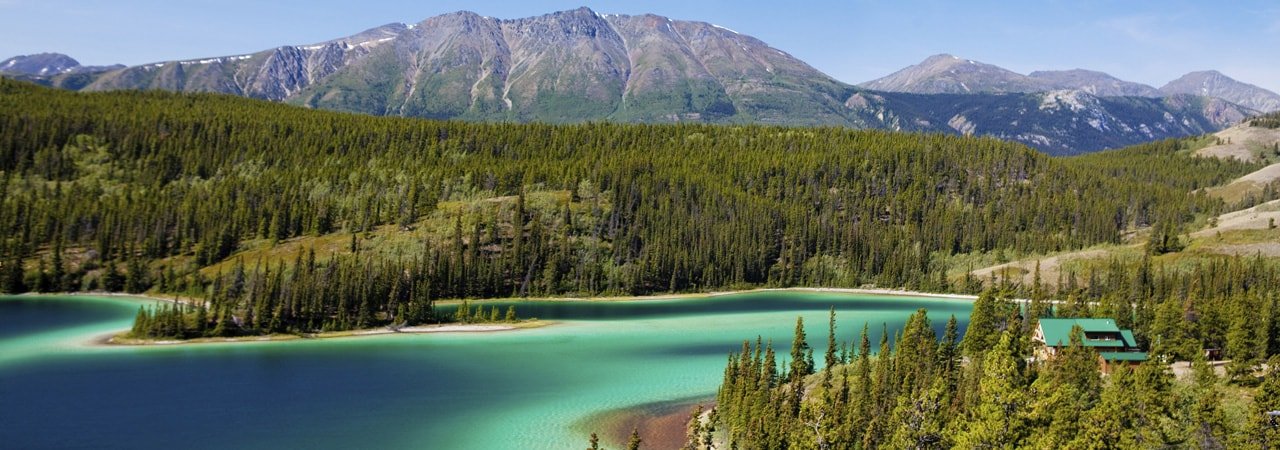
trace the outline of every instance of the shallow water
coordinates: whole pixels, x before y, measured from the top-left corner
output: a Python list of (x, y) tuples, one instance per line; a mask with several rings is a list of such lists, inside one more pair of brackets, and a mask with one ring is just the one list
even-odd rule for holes
[(951, 313), (964, 324), (972, 304), (961, 300), (806, 292), (759, 292), (706, 298), (612, 302), (515, 302), (520, 315), (558, 321), (555, 326), (510, 332), (395, 335), (301, 341), (130, 347), (85, 345), (94, 338), (127, 328), (140, 303), (133, 299), (84, 297), (0, 297), (0, 444), (7, 448), (283, 448), (331, 448), (558, 449), (583, 447), (601, 412), (667, 401), (714, 396), (728, 353), (758, 335), (773, 340), (780, 354), (788, 350), (796, 316), (804, 316), (817, 361), (825, 349), (827, 309), (834, 304), (838, 315), (837, 340), (854, 342), (864, 323), (870, 323), (874, 343), (884, 322), (893, 333), (916, 308), (927, 308), (939, 333)]

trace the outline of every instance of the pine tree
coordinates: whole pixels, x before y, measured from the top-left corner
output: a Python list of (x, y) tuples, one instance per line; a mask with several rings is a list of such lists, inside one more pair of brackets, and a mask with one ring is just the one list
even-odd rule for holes
[(997, 343), (1006, 327), (1011, 308), (1009, 302), (997, 298), (993, 291), (988, 290), (983, 292), (975, 302), (961, 346), (965, 354), (971, 358), (980, 357), (987, 352)]
[(1249, 411), (1249, 445), (1255, 448), (1261, 448), (1265, 449), (1280, 448), (1280, 417), (1269, 414), (1275, 411), (1280, 411), (1280, 356), (1273, 356), (1268, 362), (1269, 371), (1258, 388), (1254, 397), (1253, 404)]
[(110, 262), (105, 264), (106, 268), (106, 272), (102, 277), (102, 285), (103, 289), (109, 292), (123, 292), (125, 285), (125, 278), (117, 271), (114, 263)]
[(813, 373), (813, 365), (811, 359), (810, 347), (806, 339), (806, 335), (804, 327), (803, 317), (801, 315), (797, 320), (793, 337), (790, 354), (791, 362), (789, 374), (790, 380), (794, 383), (801, 381), (804, 377)]
[(130, 335), (141, 338), (148, 337), (151, 333), (149, 319), (150, 317), (144, 306), (140, 306), (134, 320)]
[(637, 427), (632, 432), (628, 441), (627, 448), (629, 450), (639, 450), (642, 444), (642, 440), (639, 435)]
[(995, 347), (988, 351), (983, 361), (983, 372), (980, 384), (978, 402), (972, 409), (964, 431), (956, 436), (956, 448), (967, 449), (998, 448), (1018, 448), (1029, 432), (1026, 425), (1026, 410), (1029, 404), (1022, 375), (1018, 367), (1013, 333), (1008, 331), (1001, 334)]
[(703, 430), (702, 417), (704, 410), (703, 405), (698, 405), (694, 410), (691, 415), (687, 425), (685, 444), (681, 448), (681, 450), (699, 450), (701, 447), (701, 443)]
[(127, 266), (127, 272), (124, 277), (123, 288), (125, 292), (132, 293), (140, 293), (145, 291), (150, 287), (150, 283), (146, 268), (140, 258), (135, 257), (129, 259)]
[(932, 386), (918, 395), (913, 397), (905, 394), (898, 397), (898, 403), (894, 410), (892, 423), (897, 424), (887, 448), (914, 449), (936, 449), (949, 448), (946, 431), (945, 411), (948, 406), (949, 389), (944, 378), (935, 378)]
[(23, 268), (23, 259), (16, 254), (5, 264), (4, 271), (5, 275), (3, 289), (5, 293), (11, 294), (15, 294), (27, 292), (27, 287), (24, 279), (25, 275)]
[(1187, 421), (1188, 433), (1196, 447), (1202, 449), (1225, 449), (1229, 430), (1228, 422), (1222, 407), (1223, 394), (1218, 386), (1218, 378), (1200, 352), (1192, 362), (1194, 381), (1191, 391), (1191, 403)]
[(837, 354), (838, 347), (836, 343), (836, 319), (834, 306), (831, 306), (829, 313), (828, 334), (827, 347), (824, 360), (824, 366), (827, 370), (823, 371), (822, 385), (824, 389), (829, 394), (832, 387), (832, 374), (835, 368), (840, 361)]
[(39, 259), (37, 267), (36, 282), (34, 287), (36, 292), (53, 292), (53, 282), (48, 271), (46, 264), (43, 259)]

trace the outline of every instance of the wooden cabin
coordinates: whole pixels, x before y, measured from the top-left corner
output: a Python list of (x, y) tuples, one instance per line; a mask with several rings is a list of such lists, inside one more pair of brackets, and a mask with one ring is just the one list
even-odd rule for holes
[(1055, 357), (1070, 344), (1071, 332), (1076, 325), (1083, 329), (1082, 345), (1094, 349), (1098, 352), (1102, 371), (1109, 374), (1116, 365), (1136, 366), (1147, 360), (1148, 354), (1139, 348), (1132, 331), (1119, 328), (1113, 319), (1103, 318), (1046, 318), (1040, 320), (1033, 338), (1038, 344), (1035, 357), (1040, 360), (1047, 360)]

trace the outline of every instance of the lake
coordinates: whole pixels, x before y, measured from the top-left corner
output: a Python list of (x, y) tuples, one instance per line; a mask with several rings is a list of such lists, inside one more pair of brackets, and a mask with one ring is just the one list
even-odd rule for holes
[(142, 301), (118, 297), (0, 297), (0, 444), (4, 448), (320, 448), (569, 449), (585, 447), (590, 431), (604, 431), (601, 418), (613, 413), (714, 397), (729, 352), (739, 350), (744, 339), (769, 338), (782, 356), (788, 351), (797, 315), (803, 317), (819, 364), (827, 342), (827, 308), (837, 308), (837, 341), (855, 342), (864, 323), (871, 323), (873, 346), (884, 322), (893, 334), (917, 308), (927, 308), (939, 335), (949, 315), (956, 315), (963, 328), (972, 305), (967, 300), (800, 291), (762, 291), (702, 298), (596, 302), (532, 301), (483, 303), (489, 306), (515, 304), (521, 316), (556, 321), (554, 326), (507, 332), (408, 334), (292, 341), (161, 346), (94, 346), (90, 341), (128, 328)]

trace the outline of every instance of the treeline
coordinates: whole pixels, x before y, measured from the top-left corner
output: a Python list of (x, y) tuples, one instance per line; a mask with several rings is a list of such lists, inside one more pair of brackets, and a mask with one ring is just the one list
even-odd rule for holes
[(307, 252), (289, 265), (256, 267), (250, 270), (238, 262), (231, 273), (214, 277), (207, 292), (209, 299), (150, 308), (140, 308), (131, 336), (141, 338), (179, 338), (220, 337), (285, 333), (298, 334), (378, 327), (398, 328), (443, 322), (478, 323), (519, 321), (513, 305), (503, 312), (497, 308), (473, 307), (466, 301), (452, 313), (438, 314), (431, 293), (432, 287), (449, 281), (436, 279), (435, 261), (421, 259), (405, 260), (369, 260), (360, 256), (340, 257), (318, 263), (313, 252)]
[(1178, 360), (1190, 360), (1203, 349), (1217, 349), (1231, 361), (1227, 368), (1232, 377), (1243, 379), (1266, 358), (1280, 354), (1280, 263), (1262, 256), (1207, 257), (1184, 262), (1176, 266), (1155, 265), (1150, 254), (1136, 260), (1113, 259), (1100, 266), (1091, 266), (1086, 273), (1064, 272), (1051, 289), (1049, 283), (1014, 284), (1006, 280), (993, 280), (997, 289), (1010, 295), (1031, 300), (1028, 309), (1035, 318), (1045, 316), (1114, 318), (1119, 327), (1133, 330), (1142, 347)]
[[(216, 302), (212, 275), (199, 269), (226, 261), (252, 244), (349, 235), (353, 245), (316, 255), (322, 260), (364, 252), (367, 264), (422, 264), (430, 299), (543, 295), (645, 294), (745, 286), (886, 286), (948, 291), (946, 255), (992, 251), (1053, 252), (1119, 240), (1125, 230), (1162, 221), (1178, 224), (1198, 214), (1218, 213), (1222, 203), (1185, 189), (1231, 179), (1254, 169), (1253, 164), (1179, 157), (1177, 149), (1158, 147), (1160, 184), (1128, 171), (1127, 152), (1091, 161), (1052, 159), (1019, 145), (988, 139), (839, 129), (750, 126), (587, 124), (483, 124), (372, 117), (310, 110), (233, 97), (152, 92), (72, 93), (0, 79), (0, 266), (9, 293), (33, 288), (46, 273), (61, 269), (57, 290), (118, 289), (108, 273), (134, 280), (133, 289), (188, 293)], [(405, 250), (365, 249), (357, 241), (386, 225), (419, 233)], [(246, 273), (269, 267), (289, 285), (294, 266), (245, 260)], [(353, 324), (352, 318), (306, 316), (308, 325)]]
[(1252, 118), (1248, 120), (1250, 126), (1273, 129), (1280, 128), (1280, 112), (1274, 112), (1272, 113)]
[[(1280, 433), (1266, 413), (1280, 408), (1280, 370), (1270, 370), (1259, 378), (1260, 360), (1254, 360), (1249, 371), (1233, 381), (1255, 387), (1252, 402), (1238, 397), (1214, 372), (1197, 347), (1189, 380), (1177, 381), (1165, 361), (1173, 356), (1158, 346), (1151, 359), (1134, 368), (1117, 364), (1109, 376), (1101, 377), (1098, 353), (1082, 344), (1082, 330), (1074, 328), (1070, 345), (1056, 359), (1034, 360), (1031, 338), (1036, 321), (1016, 306), (988, 293), (979, 298), (962, 341), (957, 342), (953, 317), (940, 340), (924, 309), (914, 314), (892, 340), (883, 332), (875, 357), (865, 325), (854, 353), (844, 352), (830, 338), (824, 369), (815, 373), (802, 326), (798, 324), (790, 358), (777, 358), (770, 344), (744, 344), (741, 352), (730, 355), (718, 397), (717, 413), (730, 448), (749, 449), (802, 448), (837, 449), (908, 448), (1272, 448), (1280, 444)], [(1280, 360), (1273, 352), (1268, 368), (1276, 368)], [(830, 324), (831, 337), (836, 334), (834, 312)]]

